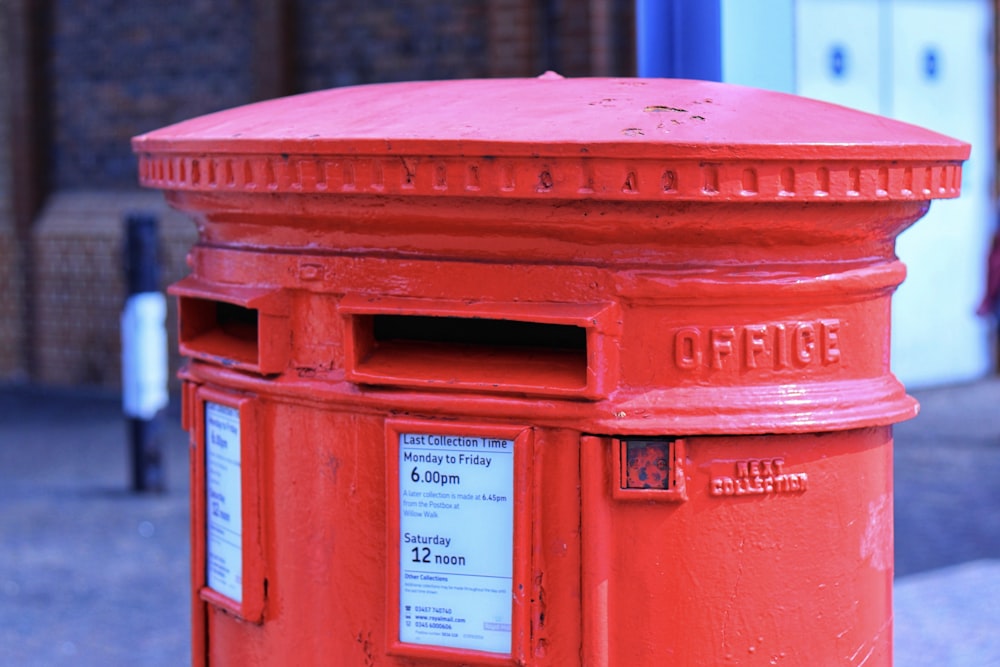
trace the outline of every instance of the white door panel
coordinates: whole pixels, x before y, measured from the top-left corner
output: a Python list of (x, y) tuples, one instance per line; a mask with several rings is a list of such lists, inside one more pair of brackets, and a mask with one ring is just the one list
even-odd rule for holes
[(934, 202), (928, 215), (900, 237), (896, 254), (908, 265), (908, 277), (893, 299), (893, 370), (910, 387), (976, 379), (992, 370), (989, 324), (974, 314), (984, 289), (985, 263), (994, 224), (990, 192), (991, 164), (993, 160), (990, 27), (992, 16), (988, 0), (892, 0), (891, 5), (891, 77), (889, 95), (892, 116), (973, 143), (973, 156), (963, 169), (963, 191), (960, 200)]
[(879, 29), (880, 3), (876, 0), (798, 0), (796, 7), (796, 92), (801, 95), (859, 109), (873, 113), (880, 113), (880, 66)]

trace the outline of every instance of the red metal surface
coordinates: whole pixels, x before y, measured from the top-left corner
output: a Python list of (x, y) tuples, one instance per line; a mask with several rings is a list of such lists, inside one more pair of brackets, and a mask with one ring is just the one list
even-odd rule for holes
[[(895, 236), (921, 216), (933, 198), (958, 196), (967, 145), (913, 126), (787, 95), (706, 82), (545, 77), (539, 79), (395, 84), (334, 90), (224, 111), (135, 138), (142, 180), (195, 218), (201, 236), (190, 257), (193, 275), (179, 284), (182, 352), (194, 358), (185, 371), (185, 419), (195, 444), (193, 558), (195, 665), (494, 665), (891, 665), (892, 497), (890, 424), (914, 416), (917, 407), (889, 371), (890, 296), (906, 272), (893, 253)], [(512, 570), (507, 649), (482, 650), (403, 640), (404, 490), (408, 477), (459, 483), (460, 474), (401, 468), (403, 439), (414, 432), (439, 437), (501, 438), (513, 443), (512, 528), (505, 528)], [(239, 406), (242, 432), (243, 601), (238, 604), (206, 586), (204, 400)], [(456, 510), (466, 527), (445, 523), (439, 538), (457, 544), (481, 527)]]

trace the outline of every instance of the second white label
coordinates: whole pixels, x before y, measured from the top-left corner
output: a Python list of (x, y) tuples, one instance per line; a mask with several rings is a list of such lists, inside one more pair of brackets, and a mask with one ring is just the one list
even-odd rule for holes
[(400, 577), (400, 641), (411, 643), (503, 653), (511, 652), (513, 541), (513, 479), (514, 441), (487, 437), (408, 433), (399, 435)]

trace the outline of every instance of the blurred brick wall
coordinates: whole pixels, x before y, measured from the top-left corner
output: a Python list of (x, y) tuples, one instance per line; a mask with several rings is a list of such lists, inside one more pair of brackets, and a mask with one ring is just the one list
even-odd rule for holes
[(124, 2), (120, 0), (53, 0), (50, 72), (53, 130), (51, 163), (54, 189), (135, 188), (137, 166), (128, 142), (131, 136), (191, 117), (249, 102), (252, 83), (249, 66), (251, 43), (251, 18), (246, 0), (191, 0), (180, 4), (153, 2)]
[(22, 375), (24, 367), (20, 354), (22, 347), (23, 322), (21, 311), (21, 297), (23, 286), (19, 266), (16, 235), (9, 226), (0, 226), (0, 381), (13, 379)]
[[(122, 254), (124, 216), (133, 209), (150, 210), (159, 213), (164, 286), (188, 273), (184, 258), (196, 238), (193, 222), (166, 207), (159, 192), (141, 192), (137, 185), (137, 164), (130, 147), (130, 137), (177, 121), (250, 102), (253, 75), (248, 65), (252, 36), (249, 4), (243, 0), (194, 0), (180, 4), (110, 0), (53, 0), (48, 70), (52, 120), (50, 166), (53, 191), (33, 228), (31, 254), (35, 273), (32, 295), (35, 325), (33, 381), (55, 385), (85, 385), (115, 388), (120, 385), (120, 345), (119, 318), (125, 295)], [(168, 325), (172, 379), (180, 363), (176, 351), (176, 304), (169, 298)]]
[[(120, 383), (120, 341), (119, 318), (125, 299), (123, 243), (124, 218), (128, 212), (138, 210), (154, 212), (160, 219), (161, 280), (163, 288), (187, 274), (186, 254), (196, 240), (195, 226), (187, 217), (168, 208), (158, 193), (135, 192), (77, 191), (54, 194), (37, 222), (33, 235), (34, 293), (37, 337), (35, 341), (37, 362), (35, 381), (54, 385), (86, 385), (116, 388)], [(169, 301), (167, 325), (172, 383), (181, 361), (176, 352), (176, 303), (172, 297)]]
[[(0, 381), (18, 376), (23, 370), (23, 361), (20, 357), (23, 326), (21, 307), (22, 282), (18, 256), (17, 241), (12, 214), (13, 207), (11, 170), (10, 113), (9, 95), (0, 93)], [(8, 91), (10, 87), (9, 51), (6, 44), (0, 44), (0, 91)], [(0, 35), (7, 34), (7, 12), (0, 10)]]
[[(372, 82), (500, 76), (534, 76), (553, 68), (570, 77), (595, 74), (591, 51), (608, 41), (593, 17), (609, 16), (609, 8), (632, 5), (629, 0), (278, 0), (282, 9), (272, 13), (266, 0), (190, 0), (184, 3), (126, 2), (119, 0), (51, 0), (45, 67), (51, 119), (50, 147), (43, 157), (51, 171), (47, 205), (33, 228), (30, 252), (36, 278), (28, 291), (33, 303), (35, 382), (118, 386), (119, 352), (118, 316), (122, 305), (121, 236), (124, 213), (133, 208), (158, 208), (163, 216), (165, 282), (185, 275), (184, 256), (194, 237), (194, 226), (162, 207), (160, 193), (137, 194), (136, 165), (128, 140), (133, 136), (177, 121), (250, 102), (261, 89), (260, 55), (277, 46), (277, 56), (288, 61), (281, 89), (301, 91)], [(13, 267), (14, 241), (6, 237), (3, 209), (6, 175), (0, 167), (0, 380), (11, 363), (18, 364), (16, 346), (7, 341), (26, 330), (12, 305), (22, 273)], [(288, 26), (268, 22), (287, 13)], [(6, 70), (0, 60), (0, 91)], [(0, 165), (10, 162), (0, 153)]]
[(488, 26), (490, 77), (513, 77), (530, 76), (540, 74), (541, 67), (538, 44), (539, 18), (536, 3), (526, 0), (488, 0), (488, 9), (489, 15)]
[(591, 60), (591, 32), (590, 17), (585, 0), (559, 0), (551, 3), (550, 15), (542, 18), (547, 25), (547, 37), (543, 38), (543, 43), (548, 43), (546, 69), (554, 70), (566, 77), (592, 75)]
[(395, 2), (391, 0), (300, 0), (293, 4), (297, 89), (312, 90), (364, 83), (432, 79), (476, 78), (489, 75), (487, 35), (487, 0), (438, 0), (434, 2)]
[[(10, 172), (11, 150), (9, 131), (10, 126), (9, 117), (11, 111), (8, 94), (0, 94), (0, 230), (7, 229), (12, 226), (11, 213), (12, 206), (11, 195), (11, 176)], [(8, 91), (11, 85), (10, 74), (9, 52), (5, 43), (0, 43), (0, 91)], [(0, 11), (0, 35), (7, 35), (7, 12)]]

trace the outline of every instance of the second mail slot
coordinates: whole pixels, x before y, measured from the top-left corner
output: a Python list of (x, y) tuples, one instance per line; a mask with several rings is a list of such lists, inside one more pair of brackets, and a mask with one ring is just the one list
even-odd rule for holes
[(620, 316), (613, 304), (545, 304), (436, 302), (403, 298), (347, 297), (341, 301), (339, 310), (346, 318), (345, 363), (348, 380), (364, 384), (429, 388), (465, 389), (495, 393), (600, 398), (615, 384)]

